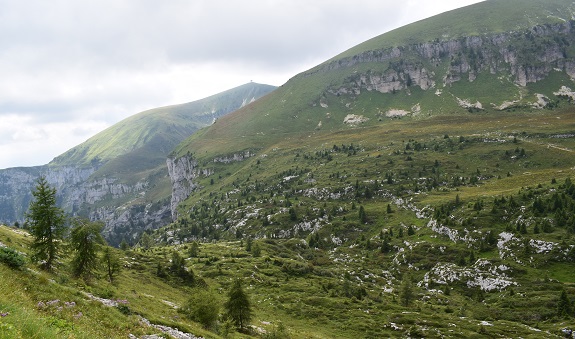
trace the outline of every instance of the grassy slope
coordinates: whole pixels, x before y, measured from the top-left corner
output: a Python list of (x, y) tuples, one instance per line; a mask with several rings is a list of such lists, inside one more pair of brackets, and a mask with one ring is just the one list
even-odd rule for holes
[(132, 174), (153, 168), (164, 162), (167, 154), (181, 141), (198, 129), (210, 125), (213, 119), (221, 116), (240, 107), (243, 99), (258, 98), (275, 88), (272, 86), (249, 83), (207, 98), (189, 103), (158, 108), (139, 113), (124, 120), (99, 133), (82, 144), (66, 152), (52, 161), (51, 166), (72, 164), (77, 165), (88, 164), (94, 161), (104, 162), (113, 161), (101, 172), (114, 173), (128, 171)]
[[(239, 274), (249, 280), (258, 305), (258, 319), (273, 322), (281, 319), (297, 337), (406, 337), (536, 337), (557, 335), (571, 322), (556, 315), (558, 291), (565, 288), (572, 300), (575, 293), (572, 283), (573, 262), (550, 254), (525, 254), (525, 245), (514, 244), (514, 257), (501, 259), (497, 246), (482, 250), (478, 244), (491, 231), (498, 235), (508, 230), (522, 241), (547, 241), (568, 250), (573, 244), (573, 234), (561, 227), (549, 233), (535, 233), (531, 223), (525, 235), (516, 230), (516, 216), (493, 211), (495, 198), (513, 196), (529, 209), (534, 200), (522, 198), (528, 194), (547, 196), (558, 188), (548, 183), (575, 176), (574, 144), (575, 118), (572, 104), (560, 99), (555, 110), (537, 110), (523, 107), (499, 113), (489, 109), (473, 114), (417, 89), (396, 94), (363, 93), (354, 101), (346, 97), (324, 96), (325, 90), (353, 71), (366, 71), (375, 64), (350, 69), (300, 74), (260, 102), (234, 113), (194, 136), (175, 150), (180, 156), (190, 151), (215, 173), (199, 180), (200, 188), (180, 208), (181, 220), (156, 235), (165, 242), (196, 237), (211, 241), (222, 238), (230, 242), (203, 244), (205, 258), (192, 265), (196, 271), (211, 277), (216, 286)], [(417, 289), (418, 301), (404, 309), (398, 302), (398, 291), (403, 274), (410, 272), (417, 283), (438, 264), (455, 264), (462, 256), (467, 262), (471, 251), (478, 258), (511, 268), (510, 275), (517, 286), (489, 294), (466, 286), (465, 282), (433, 285), (431, 289)], [(482, 73), (473, 83), (462, 81), (448, 90), (450, 95), (496, 104), (524, 95), (512, 82)], [(440, 221), (461, 235), (471, 231), (476, 242), (454, 241), (428, 227), (429, 217), (420, 219), (396, 202), (398, 197), (412, 200), (418, 208), (438, 210), (461, 198), (462, 205), (450, 211), (455, 221)], [(460, 11), (435, 20), (423, 21), (406, 31), (392, 32), (336, 57), (341, 58), (384, 46), (412, 35), (414, 30), (444, 21), (467, 25)], [(509, 16), (503, 11), (517, 7), (517, 2), (499, 2), (498, 14), (510, 19), (495, 32), (516, 26), (520, 20), (523, 27), (542, 22), (556, 22), (557, 18), (526, 16), (522, 13)], [(418, 102), (430, 108), (422, 114), (401, 119), (377, 119), (376, 112), (383, 107), (409, 108)], [(573, 86), (573, 81), (561, 73), (552, 73), (548, 79), (521, 90), (550, 95), (561, 85)], [(243, 258), (242, 246), (232, 239), (238, 237), (279, 238), (283, 240), (261, 240), (264, 252), (260, 258)], [(225, 165), (209, 163), (212, 157), (255, 148), (257, 156), (239, 163)], [(350, 112), (371, 117), (370, 122), (356, 127), (342, 126), (343, 117)], [(342, 285), (349, 280), (353, 289), (367, 289), (367, 298), (345, 296)], [(390, 253), (381, 253), (381, 232), (393, 231)], [(529, 14), (542, 13), (543, 2), (525, 2)], [(332, 146), (354, 145), (354, 153), (334, 151)], [(305, 194), (314, 190), (335, 194), (335, 199)], [(306, 246), (316, 233), (321, 239), (317, 250)], [(364, 206), (368, 222), (359, 222), (357, 207)], [(415, 235), (398, 237), (400, 228), (406, 233), (409, 225), (416, 230)], [(315, 231), (301, 230), (304, 223), (319, 225)], [(295, 211), (295, 221), (287, 214), (290, 207)], [(332, 238), (343, 240), (341, 246), (333, 245)], [(336, 197), (348, 188), (352, 194)], [(483, 205), (478, 212), (473, 208), (480, 201)], [(462, 177), (466, 184), (452, 184)], [(477, 269), (468, 261), (463, 267)], [(213, 255), (210, 265), (202, 263)], [(413, 150), (415, 144), (423, 145), (420, 150)], [(479, 7), (481, 16), (488, 7)], [(367, 188), (375, 196), (366, 197)], [(386, 213), (388, 203), (394, 212)], [(315, 129), (320, 120), (323, 128)], [(321, 108), (320, 100), (329, 107)]]
[[(530, 86), (526, 89), (518, 89), (513, 82), (499, 75), (480, 74), (474, 82), (462, 80), (447, 88), (443, 88), (444, 93), (440, 96), (434, 95), (435, 89), (424, 91), (416, 87), (402, 91), (395, 95), (364, 91), (357, 98), (346, 96), (336, 97), (325, 92), (330, 88), (341, 85), (343, 81), (354, 74), (387, 69), (388, 64), (361, 63), (349, 68), (338, 68), (327, 71), (323, 70), (326, 65), (366, 52), (423, 42), (457, 38), (463, 36), (514, 31), (527, 28), (537, 24), (561, 22), (565, 19), (570, 19), (575, 8), (570, 1), (559, 1), (551, 3), (541, 0), (488, 1), (452, 11), (408, 25), (369, 40), (313, 68), (294, 77), (265, 99), (238, 111), (198, 134), (194, 135), (176, 148), (176, 155), (182, 155), (190, 151), (200, 157), (207, 157), (252, 148), (257, 149), (285, 138), (303, 138), (345, 128), (341, 122), (347, 114), (363, 114), (371, 119), (367, 124), (377, 123), (377, 113), (392, 108), (409, 110), (418, 103), (422, 108), (421, 119), (431, 115), (466, 112), (456, 104), (455, 96), (474, 102), (479, 100), (487, 111), (493, 111), (491, 103), (495, 105), (517, 99), (522, 95), (528, 100), (535, 101), (532, 91), (540, 90), (542, 86)], [(568, 78), (555, 81), (543, 91), (550, 96), (562, 85), (573, 86), (573, 82)], [(438, 74), (444, 73), (449, 62), (445, 61), (441, 65), (430, 68)], [(327, 103), (327, 108), (320, 107), (320, 102)], [(322, 128), (316, 128), (321, 121)], [(436, 80), (440, 83), (439, 74)]]
[(562, 0), (550, 2), (543, 0), (488, 0), (476, 4), (446, 12), (436, 16), (407, 25), (371, 39), (336, 56), (323, 64), (326, 64), (339, 59), (356, 55), (366, 51), (390, 48), (415, 43), (422, 43), (437, 40), (446, 40), (479, 35), (523, 30), (540, 24), (558, 22), (571, 19), (575, 7), (570, 0)]
[[(0, 263), (0, 312), (8, 314), (0, 319), (0, 338), (54, 338), (58, 337), (77, 338), (126, 338), (130, 333), (138, 336), (161, 332), (140, 323), (139, 315), (149, 319), (152, 323), (170, 326), (208, 338), (214, 338), (219, 336), (202, 329), (199, 325), (183, 319), (169, 303), (180, 305), (185, 301), (190, 289), (175, 283), (159, 279), (152, 274), (156, 263), (155, 258), (137, 253), (114, 250), (120, 257), (124, 268), (113, 284), (108, 283), (103, 277), (101, 271), (98, 278), (92, 280), (88, 283), (72, 278), (66, 267), (68, 260), (65, 256), (54, 273), (39, 272), (33, 264), (27, 264), (23, 270), (14, 270)], [(31, 238), (22, 231), (0, 226), (0, 242), (23, 253), (27, 254)], [(84, 293), (90, 293), (101, 298), (127, 300), (132, 314), (122, 313), (118, 308), (106, 306), (87, 297)], [(53, 306), (39, 306), (40, 302), (46, 303), (53, 300), (58, 300)], [(66, 302), (74, 302), (76, 306), (66, 306)]]
[[(438, 116), (421, 120), (410, 118), (383, 121), (380, 125), (351, 128), (308, 138), (285, 138), (260, 151), (257, 157), (226, 166), (210, 165), (216, 173), (199, 181), (201, 189), (181, 206), (182, 221), (158, 233), (157, 239), (193, 239), (193, 225), (207, 232), (207, 239), (219, 238), (227, 241), (202, 244), (202, 259), (192, 263), (195, 272), (211, 278), (215, 286), (225, 285), (230, 278), (239, 275), (251, 282), (251, 289), (258, 306), (258, 320), (273, 322), (280, 320), (298, 337), (387, 337), (391, 336), (458, 337), (530, 337), (553, 336), (572, 321), (555, 316), (558, 292), (565, 287), (572, 300), (575, 293), (572, 282), (573, 261), (554, 258), (553, 254), (525, 254), (520, 244), (512, 250), (518, 256), (501, 259), (497, 245), (482, 251), (477, 243), (455, 242), (427, 227), (428, 218), (417, 218), (414, 213), (398, 205), (392, 197), (410, 199), (420, 208), (427, 206), (437, 209), (460, 198), (463, 204), (451, 212), (456, 223), (446, 225), (463, 235), (468, 229), (479, 240), (491, 229), (496, 234), (509, 231), (521, 239), (545, 241), (573, 246), (573, 234), (560, 227), (551, 232), (535, 234), (531, 223), (526, 234), (516, 233), (515, 216), (492, 214), (493, 199), (512, 196), (529, 210), (534, 198), (519, 199), (531, 191), (535, 197), (549, 196), (560, 184), (548, 185), (553, 179), (562, 184), (567, 177), (575, 177), (574, 139), (556, 137), (575, 133), (575, 115), (570, 104), (563, 102), (560, 109), (500, 113), (495, 119), (491, 114), (468, 114), (461, 116)], [(460, 257), (468, 258), (472, 250), (477, 259), (487, 259), (494, 265), (507, 265), (517, 286), (500, 291), (482, 293), (459, 282), (449, 284), (450, 295), (445, 295), (445, 285), (439, 283), (429, 290), (417, 289), (418, 301), (406, 308), (398, 304), (398, 291), (402, 275), (409, 271), (417, 283), (438, 263), (455, 264)], [(306, 246), (312, 234), (309, 230), (293, 232), (297, 225), (309, 220), (313, 226), (321, 218), (322, 210), (329, 214), (316, 232), (324, 244), (315, 249)], [(246, 257), (244, 248), (248, 236), (262, 239), (263, 255), (255, 258)], [(303, 192), (316, 188), (335, 193), (358, 184), (359, 188), (340, 198), (308, 196)], [(342, 284), (347, 278), (355, 289), (366, 288), (368, 296), (364, 298), (343, 296)], [(381, 231), (394, 231), (390, 240), (393, 251), (381, 254)], [(357, 153), (334, 152), (332, 145), (355, 145)], [(369, 217), (366, 224), (358, 222), (358, 208), (361, 204)], [(440, 186), (430, 189), (425, 188), (427, 178), (436, 178)], [(398, 237), (399, 228), (406, 234), (408, 225), (416, 229), (415, 235)], [(288, 217), (286, 201), (290, 201), (298, 220)], [(451, 185), (455, 177), (465, 178), (466, 185)], [(344, 242), (336, 247), (330, 241), (335, 236)], [(485, 204), (479, 212), (473, 209), (478, 200)], [(244, 237), (243, 246), (235, 238), (238, 231)], [(368, 187), (374, 196), (370, 199), (363, 194)], [(470, 177), (479, 176), (477, 184), (469, 184)], [(386, 183), (386, 174), (392, 174), (393, 183)], [(272, 223), (264, 225), (261, 220), (269, 216)], [(413, 150), (417, 142), (424, 147), (420, 150)], [(385, 212), (389, 203), (394, 213)], [(290, 235), (285, 239), (280, 234), (287, 231)], [(213, 225), (220, 231), (209, 232)], [(519, 156), (521, 148), (527, 156)], [(298, 176), (288, 181), (283, 178)]]

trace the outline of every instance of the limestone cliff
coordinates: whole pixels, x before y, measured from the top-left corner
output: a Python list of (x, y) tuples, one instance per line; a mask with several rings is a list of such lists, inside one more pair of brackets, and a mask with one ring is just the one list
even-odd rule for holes
[[(275, 87), (252, 82), (197, 101), (152, 109), (134, 115), (114, 125), (56, 158), (49, 165), (27, 168), (13, 168), (0, 170), (0, 221), (7, 224), (23, 223), (31, 198), (31, 193), (39, 176), (45, 176), (49, 184), (57, 190), (58, 205), (67, 213), (105, 222), (104, 234), (110, 244), (117, 245), (123, 240), (134, 244), (142, 232), (169, 224), (172, 220), (173, 205), (182, 200), (193, 190), (194, 176), (209, 173), (205, 170), (198, 170), (193, 160), (180, 159), (169, 169), (178, 177), (180, 168), (186, 168), (180, 180), (182, 190), (175, 189), (174, 199), (170, 199), (171, 185), (166, 160), (169, 154), (177, 145), (199, 129), (212, 124), (214, 120), (241, 107), (248, 106), (257, 99), (275, 89)], [(187, 181), (191, 186), (184, 186)]]
[(372, 64), (373, 68), (365, 72), (356, 72), (344, 80), (343, 84), (330, 88), (329, 92), (336, 95), (346, 94), (359, 95), (363, 90), (390, 93), (415, 86), (425, 90), (450, 86), (463, 79), (473, 82), (479, 73), (486, 73), (505, 76), (509, 75), (516, 85), (524, 87), (528, 84), (537, 82), (544, 79), (554, 70), (563, 72), (575, 79), (575, 56), (570, 53), (570, 47), (575, 43), (574, 20), (558, 24), (539, 25), (525, 31), (473, 36), (449, 40), (439, 40), (378, 50), (372, 50), (350, 57), (327, 63), (305, 74), (309, 76), (317, 72), (325, 72), (346, 68), (355, 68), (363, 64)]

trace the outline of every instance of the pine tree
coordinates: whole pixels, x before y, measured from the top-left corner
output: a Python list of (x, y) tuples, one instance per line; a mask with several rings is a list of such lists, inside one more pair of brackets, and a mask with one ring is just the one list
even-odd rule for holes
[(141, 237), (140, 242), (141, 247), (147, 250), (153, 246), (153, 239), (148, 233), (144, 232)]
[(120, 248), (121, 250), (126, 251), (128, 250), (130, 246), (129, 245), (126, 241), (124, 238), (120, 244)]
[(65, 232), (65, 218), (63, 210), (56, 206), (56, 189), (51, 187), (43, 176), (38, 179), (34, 192), (32, 192), (33, 200), (30, 204), (26, 217), (33, 239), (31, 247), (34, 259), (39, 260), (43, 262), (42, 266), (47, 270), (51, 270), (58, 255), (60, 241), (63, 237)]
[(360, 222), (365, 224), (367, 221), (367, 216), (364, 207), (361, 205), (359, 209), (358, 217), (359, 217)]
[(103, 227), (103, 223), (94, 223), (80, 218), (76, 218), (72, 220), (73, 227), (70, 234), (70, 244), (73, 251), (73, 257), (71, 263), (73, 275), (77, 277), (83, 276), (89, 278), (97, 267), (98, 263), (98, 253), (97, 253), (99, 246), (105, 243), (104, 239), (100, 233)]
[(199, 246), (197, 242), (193, 241), (190, 245), (190, 247), (188, 253), (190, 257), (197, 257), (199, 253)]
[(248, 324), (251, 319), (252, 315), (251, 305), (248, 296), (243, 289), (241, 279), (237, 279), (233, 282), (228, 294), (228, 299), (224, 306), (226, 310), (228, 316), (240, 330)]
[(171, 256), (171, 264), (169, 268), (171, 273), (176, 276), (182, 279), (184, 282), (193, 283), (195, 282), (195, 277), (194, 273), (191, 269), (187, 270), (185, 263), (185, 259), (181, 256), (179, 252), (173, 249)]

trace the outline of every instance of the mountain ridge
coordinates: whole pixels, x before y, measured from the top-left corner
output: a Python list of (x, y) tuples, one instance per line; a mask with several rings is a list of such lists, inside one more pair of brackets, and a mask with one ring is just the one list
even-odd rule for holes
[[(220, 146), (233, 153), (234, 144), (241, 140), (245, 148), (256, 147), (269, 140), (278, 140), (283, 133), (319, 134), (323, 131), (346, 128), (342, 122), (348, 114), (364, 115), (368, 125), (394, 117), (391, 111), (416, 118), (451, 111), (483, 110), (494, 111), (537, 104), (539, 99), (530, 85), (552, 77), (557, 78), (555, 88), (547, 87), (545, 96), (549, 102), (555, 100), (553, 92), (560, 90), (563, 85), (572, 85), (570, 78), (575, 75), (574, 55), (570, 47), (572, 43), (572, 23), (554, 18), (539, 18), (535, 23), (539, 26), (529, 26), (529, 16), (539, 12), (546, 3), (538, 0), (526, 1), (524, 6), (516, 6), (517, 2), (487, 1), (426, 19), (405, 27), (416, 29), (429, 26), (442, 27), (444, 16), (459, 20), (460, 14), (480, 9), (480, 14), (490, 7), (502, 15), (512, 9), (514, 13), (520, 13), (515, 8), (525, 9), (523, 14), (516, 14), (516, 19), (521, 21), (520, 27), (530, 27), (518, 32), (502, 32), (452, 39), (429, 39), (421, 43), (412, 44), (408, 42), (401, 47), (373, 47), (390, 36), (400, 36), (401, 28), (371, 39), (309, 70), (296, 75), (274, 93), (256, 106), (239, 110), (203, 132), (194, 136), (176, 148), (175, 156), (196, 150), (204, 154), (212, 154), (212, 148)], [(384, 94), (376, 98), (379, 102), (368, 107), (355, 104), (357, 97), (377, 92)], [(570, 1), (560, 1), (546, 7), (561, 8), (558, 12), (566, 17), (572, 15), (574, 8)], [(486, 102), (473, 93), (479, 88), (491, 102)], [(455, 81), (462, 85), (452, 90)], [(522, 55), (535, 55), (528, 60)], [(553, 74), (557, 68), (563, 75)], [(225, 138), (232, 140), (227, 147)], [(355, 113), (363, 110), (371, 114)], [(299, 127), (290, 129), (294, 123)], [(539, 55), (533, 54), (533, 48)]]
[[(523, 337), (573, 337), (575, 313), (575, 171), (575, 123), (574, 38), (575, 19), (559, 23), (554, 17), (519, 31), (498, 32), (499, 22), (494, 24), (493, 34), (417, 43), (373, 51), (371, 44), (358, 46), (356, 56), (344, 56), (307, 76), (301, 73), (273, 92), (202, 129), (178, 145), (166, 159), (172, 199), (161, 203), (162, 213), (174, 219), (172, 223), (134, 239), (133, 247), (122, 254), (124, 270), (115, 285), (96, 278), (89, 284), (58, 277), (55, 284), (37, 284), (31, 291), (10, 284), (6, 290), (36, 297), (26, 304), (31, 310), (38, 301), (36, 289), (42, 288), (42, 299), (74, 300), (87, 315), (94, 309), (83, 304), (77, 289), (88, 290), (108, 302), (112, 296), (128, 301), (132, 312), (111, 313), (114, 319), (86, 317), (78, 322), (62, 313), (40, 310), (36, 313), (70, 321), (70, 334), (79, 326), (101, 333), (143, 334), (142, 319), (214, 338), (230, 335), (224, 322), (200, 333), (199, 324), (178, 312), (187, 296), (198, 293), (186, 281), (191, 276), (201, 288), (209, 287), (214, 293), (205, 299), (216, 303), (233, 281), (243, 281), (254, 307), (252, 327), (230, 337), (385, 338), (389, 337), (464, 338)], [(499, 0), (461, 9), (453, 19), (474, 22), (491, 7), (499, 18), (514, 18), (505, 11), (526, 12), (530, 17), (519, 15), (526, 23), (543, 8), (552, 13), (561, 2)], [(1, 241), (17, 248), (30, 240), (0, 226)], [(446, 22), (441, 15), (413, 26), (423, 29)], [(18, 311), (15, 296), (5, 303)], [(30, 274), (30, 281), (53, 278)], [(62, 284), (66, 291), (43, 291)], [(115, 186), (115, 194), (130, 187)], [(117, 322), (126, 318), (131, 328)], [(142, 214), (156, 206), (143, 206)]]
[(32, 168), (20, 168), (0, 170), (0, 219), (8, 223), (18, 222), (22, 224), (36, 179), (40, 175), (45, 175), (49, 183), (57, 189), (59, 202), (66, 212), (106, 222), (104, 233), (110, 243), (117, 245), (121, 240), (132, 241), (145, 229), (158, 227), (170, 223), (170, 185), (165, 158), (178, 143), (201, 128), (209, 125), (216, 119), (270, 92), (276, 87), (254, 83), (248, 83), (227, 91), (185, 104), (173, 105), (147, 110), (127, 118), (101, 132), (52, 160), (49, 164)]

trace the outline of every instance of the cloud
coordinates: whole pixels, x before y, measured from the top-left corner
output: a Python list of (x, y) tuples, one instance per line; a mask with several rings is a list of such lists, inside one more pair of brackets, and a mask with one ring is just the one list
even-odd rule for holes
[[(312, 67), (361, 42), (404, 24), (476, 1), (440, 1), (408, 0), (401, 2), (374, 0), (253, 0), (235, 1), (213, 0), (122, 0), (85, 1), (81, 0), (0, 0), (0, 151), (0, 167), (46, 163), (64, 151), (87, 139), (98, 131), (128, 116), (149, 108), (196, 100), (251, 81), (280, 85), (296, 74)], [(9, 150), (9, 141), (14, 148), (19, 148), (21, 156)], [(15, 116), (22, 120), (14, 124)]]

